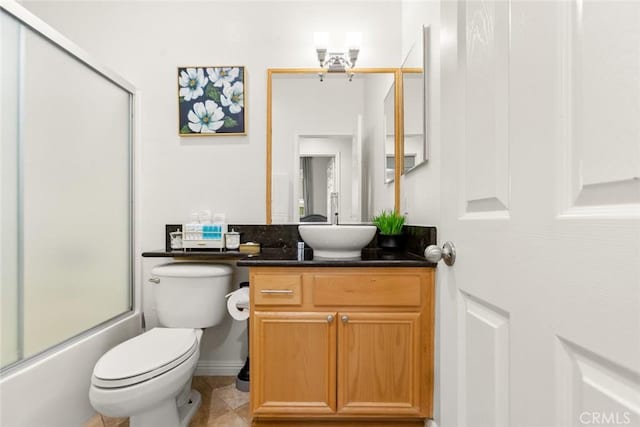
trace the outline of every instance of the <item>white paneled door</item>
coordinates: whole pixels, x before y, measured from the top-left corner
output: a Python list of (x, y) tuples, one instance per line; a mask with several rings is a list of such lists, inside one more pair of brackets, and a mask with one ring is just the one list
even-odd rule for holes
[(442, 212), (440, 239), (454, 241), (458, 258), (454, 266), (439, 265), (439, 427), (511, 427), (640, 426), (640, 1), (549, 1), (463, 0), (442, 2), (441, 18)]

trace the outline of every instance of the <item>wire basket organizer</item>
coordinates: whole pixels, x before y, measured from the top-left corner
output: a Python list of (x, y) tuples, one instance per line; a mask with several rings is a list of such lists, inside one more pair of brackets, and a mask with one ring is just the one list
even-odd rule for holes
[(202, 248), (225, 249), (225, 235), (228, 231), (227, 225), (218, 223), (214, 224), (207, 224), (194, 223), (190, 224), (184, 224), (183, 227), (182, 240), (183, 248), (187, 249), (196, 248)]

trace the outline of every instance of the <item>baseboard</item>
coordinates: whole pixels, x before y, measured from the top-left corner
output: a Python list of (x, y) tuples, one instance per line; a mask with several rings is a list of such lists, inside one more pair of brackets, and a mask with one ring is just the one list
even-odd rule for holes
[(195, 373), (196, 376), (236, 376), (238, 373), (244, 365), (245, 361), (243, 360), (237, 361), (233, 360), (231, 361), (226, 360), (222, 361), (199, 361), (196, 368)]
[(402, 421), (368, 419), (364, 420), (335, 420), (319, 419), (311, 420), (307, 419), (301, 420), (292, 420), (278, 419), (278, 421), (257, 419), (252, 420), (252, 427), (298, 427), (302, 426), (329, 427), (360, 427), (364, 426), (371, 427), (420, 427), (424, 426), (424, 420), (419, 419), (411, 421), (406, 420)]

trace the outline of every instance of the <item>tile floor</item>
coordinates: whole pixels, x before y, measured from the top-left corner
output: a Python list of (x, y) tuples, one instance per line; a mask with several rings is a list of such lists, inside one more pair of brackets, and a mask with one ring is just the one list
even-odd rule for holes
[[(192, 387), (200, 392), (202, 396), (202, 404), (188, 427), (247, 427), (251, 426), (249, 410), (249, 393), (241, 392), (235, 388), (235, 377), (208, 377), (198, 376), (193, 378)], [(119, 418), (113, 418), (97, 415), (84, 425), (84, 427), (129, 427), (129, 419)]]

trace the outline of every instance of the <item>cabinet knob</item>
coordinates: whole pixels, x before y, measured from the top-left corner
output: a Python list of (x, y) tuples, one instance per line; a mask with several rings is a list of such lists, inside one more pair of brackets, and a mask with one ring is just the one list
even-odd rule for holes
[(327, 321), (328, 323), (332, 323), (334, 319), (334, 316), (332, 315), (328, 315), (327, 317)]
[(343, 315), (341, 318), (341, 319), (343, 323), (347, 323), (349, 320), (349, 319), (348, 315)]

